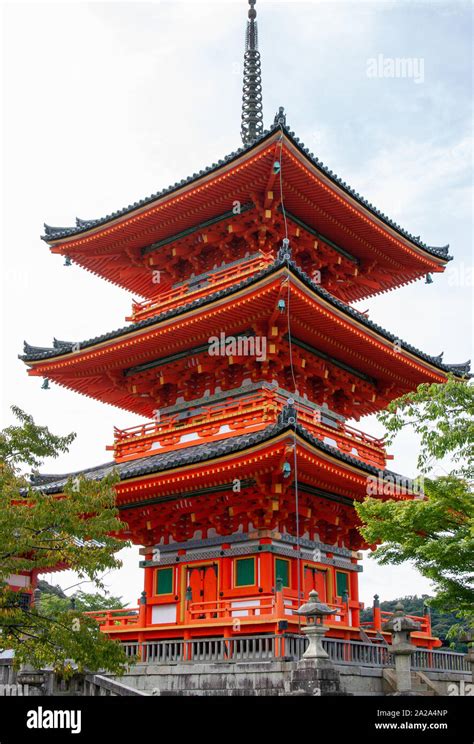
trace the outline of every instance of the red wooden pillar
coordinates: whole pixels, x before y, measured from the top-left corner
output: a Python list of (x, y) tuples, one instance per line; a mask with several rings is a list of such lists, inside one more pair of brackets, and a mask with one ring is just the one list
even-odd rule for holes
[[(155, 593), (154, 588), (154, 582), (155, 568), (151, 567), (144, 568), (145, 573), (144, 578), (144, 590), (148, 597), (152, 597)], [(151, 555), (150, 557), (146, 556), (145, 560), (151, 560)]]
[(141, 661), (146, 661), (145, 653), (145, 649), (143, 645), (144, 638), (143, 633), (139, 633), (137, 639), (138, 647), (137, 654), (137, 658)]
[(139, 604), (139, 611), (138, 624), (139, 628), (145, 628), (147, 624), (147, 591), (142, 591)]
[[(232, 561), (232, 557), (224, 555), (220, 562), (221, 580), (221, 585), (220, 587), (224, 595), (231, 589)], [(224, 544), (221, 548), (225, 551), (230, 548), (230, 544)]]
[(274, 557), (272, 553), (268, 552), (261, 552), (258, 557), (260, 561), (260, 580), (259, 585), (262, 589), (262, 593), (266, 594), (270, 594), (274, 585), (273, 574)]
[(285, 619), (285, 613), (283, 595), (283, 583), (281, 579), (277, 578), (276, 580), (275, 593), (275, 615), (276, 619)]
[(431, 617), (431, 613), (430, 608), (429, 606), (425, 604), (424, 609), (424, 615), (426, 626), (426, 631), (429, 636), (433, 635), (432, 634)]
[[(355, 570), (349, 573), (350, 579), (350, 596), (352, 607), (351, 606), (352, 619), (351, 624), (355, 627), (360, 627), (360, 608), (359, 603), (358, 580), (358, 574)], [(356, 563), (355, 559), (353, 562)]]
[(376, 593), (374, 596), (373, 609), (373, 626), (375, 631), (381, 632), (382, 627), (381, 614), (379, 599), (379, 597)]
[(184, 617), (185, 624), (190, 624), (192, 621), (192, 617), (190, 609), (190, 606), (192, 602), (192, 587), (188, 586), (185, 591), (185, 619)]
[(186, 661), (190, 660), (192, 657), (192, 651), (191, 634), (189, 630), (185, 630), (183, 638), (183, 660)]

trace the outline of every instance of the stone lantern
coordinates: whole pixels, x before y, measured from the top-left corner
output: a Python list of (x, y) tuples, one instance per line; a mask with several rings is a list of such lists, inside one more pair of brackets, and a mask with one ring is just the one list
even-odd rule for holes
[(307, 602), (302, 605), (299, 609), (294, 611), (294, 613), (307, 618), (307, 624), (303, 629), (303, 633), (309, 638), (309, 645), (302, 657), (305, 659), (329, 659), (328, 655), (322, 645), (322, 639), (326, 633), (326, 629), (323, 624), (324, 617), (338, 613), (338, 611), (319, 601), (319, 596), (316, 590), (312, 590), (309, 594)]
[(421, 625), (404, 614), (404, 609), (402, 604), (398, 603), (395, 608), (394, 616), (386, 623), (382, 626), (382, 630), (391, 632), (392, 636), (392, 644), (389, 650), (394, 658), (396, 678), (397, 693), (407, 694), (411, 692), (411, 657), (415, 650), (410, 640), (411, 633), (421, 629)]
[(307, 619), (307, 624), (301, 629), (309, 640), (309, 645), (291, 676), (292, 695), (347, 695), (341, 689), (340, 675), (338, 671), (322, 645), (322, 641), (327, 629), (323, 624), (324, 617), (338, 613), (338, 611), (319, 601), (318, 593), (313, 589), (309, 594), (308, 601), (301, 606), (295, 613)]

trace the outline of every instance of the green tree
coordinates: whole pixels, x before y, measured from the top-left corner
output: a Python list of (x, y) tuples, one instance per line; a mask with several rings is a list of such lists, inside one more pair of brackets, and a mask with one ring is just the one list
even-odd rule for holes
[(79, 612), (94, 612), (112, 609), (121, 609), (125, 607), (121, 597), (115, 597), (101, 592), (91, 593), (79, 590), (68, 596), (63, 593), (42, 592), (40, 598), (40, 606), (42, 614), (53, 616), (61, 611), (66, 611), (73, 608)]
[[(431, 607), (430, 601), (432, 598), (425, 594), (420, 597), (416, 595), (410, 595), (380, 602), (380, 609), (389, 612), (394, 612), (398, 603), (402, 604), (406, 613), (412, 615), (419, 616), (423, 616), (425, 611), (425, 605), (430, 604), (431, 623), (433, 635), (444, 641), (448, 640), (450, 628), (459, 624), (455, 614), (442, 612), (435, 607)], [(373, 615), (373, 611), (370, 606), (361, 611), (361, 622), (368, 622), (372, 620)], [(462, 643), (457, 643), (455, 647), (457, 651), (466, 652), (466, 645)]]
[(381, 543), (373, 555), (382, 564), (399, 564), (406, 561), (413, 561), (419, 571), (434, 583), (435, 597), (428, 602), (444, 612), (454, 612), (462, 621), (457, 630), (474, 623), (474, 591), (473, 587), (474, 545), (474, 506), (472, 488), (474, 461), (474, 388), (472, 384), (458, 381), (451, 377), (445, 385), (420, 385), (417, 390), (393, 402), (379, 417), (387, 428), (389, 445), (398, 433), (409, 426), (420, 436), (418, 467), (423, 476), (432, 471), (434, 465), (445, 458), (450, 458), (454, 468), (443, 477), (424, 478), (424, 500), (403, 500), (367, 498), (355, 506), (362, 522), (361, 533), (370, 545)]
[(77, 572), (81, 578), (89, 580), (99, 589), (104, 589), (101, 577), (104, 571), (119, 567), (122, 563), (114, 554), (128, 544), (115, 536), (123, 529), (115, 503), (116, 476), (108, 476), (99, 482), (80, 478), (69, 479), (62, 496), (45, 494), (40, 488), (32, 488), (25, 471), (39, 467), (44, 457), (57, 457), (66, 451), (76, 435), (59, 436), (52, 434), (47, 427), (38, 426), (31, 416), (13, 406), (19, 424), (0, 431), (0, 650), (13, 649), (16, 664), (28, 663), (38, 668), (50, 665), (63, 674), (71, 672), (71, 660), (80, 671), (101, 669), (119, 673), (125, 668), (126, 658), (120, 645), (106, 637), (92, 618), (83, 615), (80, 609), (59, 608), (55, 611), (43, 612), (40, 606), (22, 607), (18, 600), (20, 596), (9, 588), (8, 579), (11, 575), (34, 570), (40, 573), (53, 567), (63, 567)]

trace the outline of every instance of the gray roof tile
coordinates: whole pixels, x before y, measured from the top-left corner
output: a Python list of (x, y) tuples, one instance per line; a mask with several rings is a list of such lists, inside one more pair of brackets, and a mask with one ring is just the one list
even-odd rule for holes
[[(121, 481), (152, 474), (175, 468), (207, 461), (241, 451), (269, 440), (285, 431), (295, 430), (300, 436), (317, 449), (337, 458), (342, 462), (354, 466), (374, 476), (381, 475), (378, 469), (319, 440), (299, 424), (289, 424), (284, 410), (277, 422), (256, 433), (244, 434), (222, 440), (190, 446), (184, 449), (165, 452), (123, 463), (110, 462), (88, 469), (60, 475), (34, 475), (31, 480), (32, 486), (46, 493), (60, 493), (68, 479), (81, 476), (94, 480), (100, 480), (114, 471), (118, 473)], [(386, 469), (382, 474), (393, 477), (398, 475)]]
[(238, 149), (225, 156), (224, 158), (187, 178), (173, 184), (120, 210), (94, 220), (81, 220), (76, 217), (76, 226), (68, 227), (53, 227), (45, 224), (45, 234), (41, 237), (47, 241), (55, 240), (79, 234), (92, 228), (100, 226), (118, 217), (123, 216), (137, 208), (145, 206), (164, 196), (169, 195), (183, 186), (191, 183), (204, 175), (209, 174), (243, 154), (250, 151), (274, 133), (278, 129), (282, 128), (295, 145), (311, 162), (316, 168), (327, 176), (360, 204), (405, 238), (409, 239), (414, 244), (435, 256), (449, 260), (453, 257), (448, 255), (449, 245), (441, 247), (429, 246), (420, 240), (420, 236), (415, 236), (403, 228), (365, 199), (310, 152), (293, 132), (283, 125), (277, 124), (263, 132), (261, 136), (252, 144)]
[[(469, 373), (469, 362), (461, 365), (448, 365), (442, 362), (440, 357), (428, 355), (372, 321), (352, 307), (335, 297), (329, 292), (317, 284), (292, 261), (288, 261), (283, 257), (279, 257), (265, 269), (236, 284), (192, 301), (177, 308), (165, 311), (147, 319), (134, 323), (122, 328), (76, 344), (81, 350), (118, 337), (137, 330), (144, 329), (169, 318), (176, 317), (194, 308), (204, 306), (251, 285), (287, 264), (291, 272), (305, 283), (312, 291), (343, 312), (390, 341), (400, 343), (402, 349), (414, 354), (423, 360), (437, 367), (443, 371), (465, 374)], [(24, 341), (24, 354), (19, 357), (26, 362), (46, 359), (59, 356), (71, 351), (74, 342), (56, 342), (56, 346), (52, 348), (34, 347)]]

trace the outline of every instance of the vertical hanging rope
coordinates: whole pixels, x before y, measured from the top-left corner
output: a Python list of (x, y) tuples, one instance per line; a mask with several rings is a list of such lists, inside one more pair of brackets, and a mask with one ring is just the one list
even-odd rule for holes
[[(300, 540), (299, 505), (298, 474), (297, 447), (296, 432), (297, 412), (295, 404), (295, 422), (293, 432), (293, 458), (295, 501), (295, 516), (297, 559), (297, 600), (299, 605), (301, 597), (301, 563)], [(297, 395), (297, 385), (294, 370), (292, 348), (291, 319), (290, 307), (291, 289), (291, 284), (288, 276), (285, 281), (287, 282), (287, 324), (289, 347), (290, 366), (294, 390), (294, 394)], [(282, 124), (280, 123), (281, 134), (280, 139), (280, 161), (279, 176), (281, 207), (284, 220), (285, 236), (285, 245), (289, 248), (288, 226), (284, 201), (282, 171), (283, 147), (283, 140), (284, 132)], [(289, 251), (285, 261), (289, 269)], [(301, 617), (298, 615), (298, 627), (301, 628)]]

